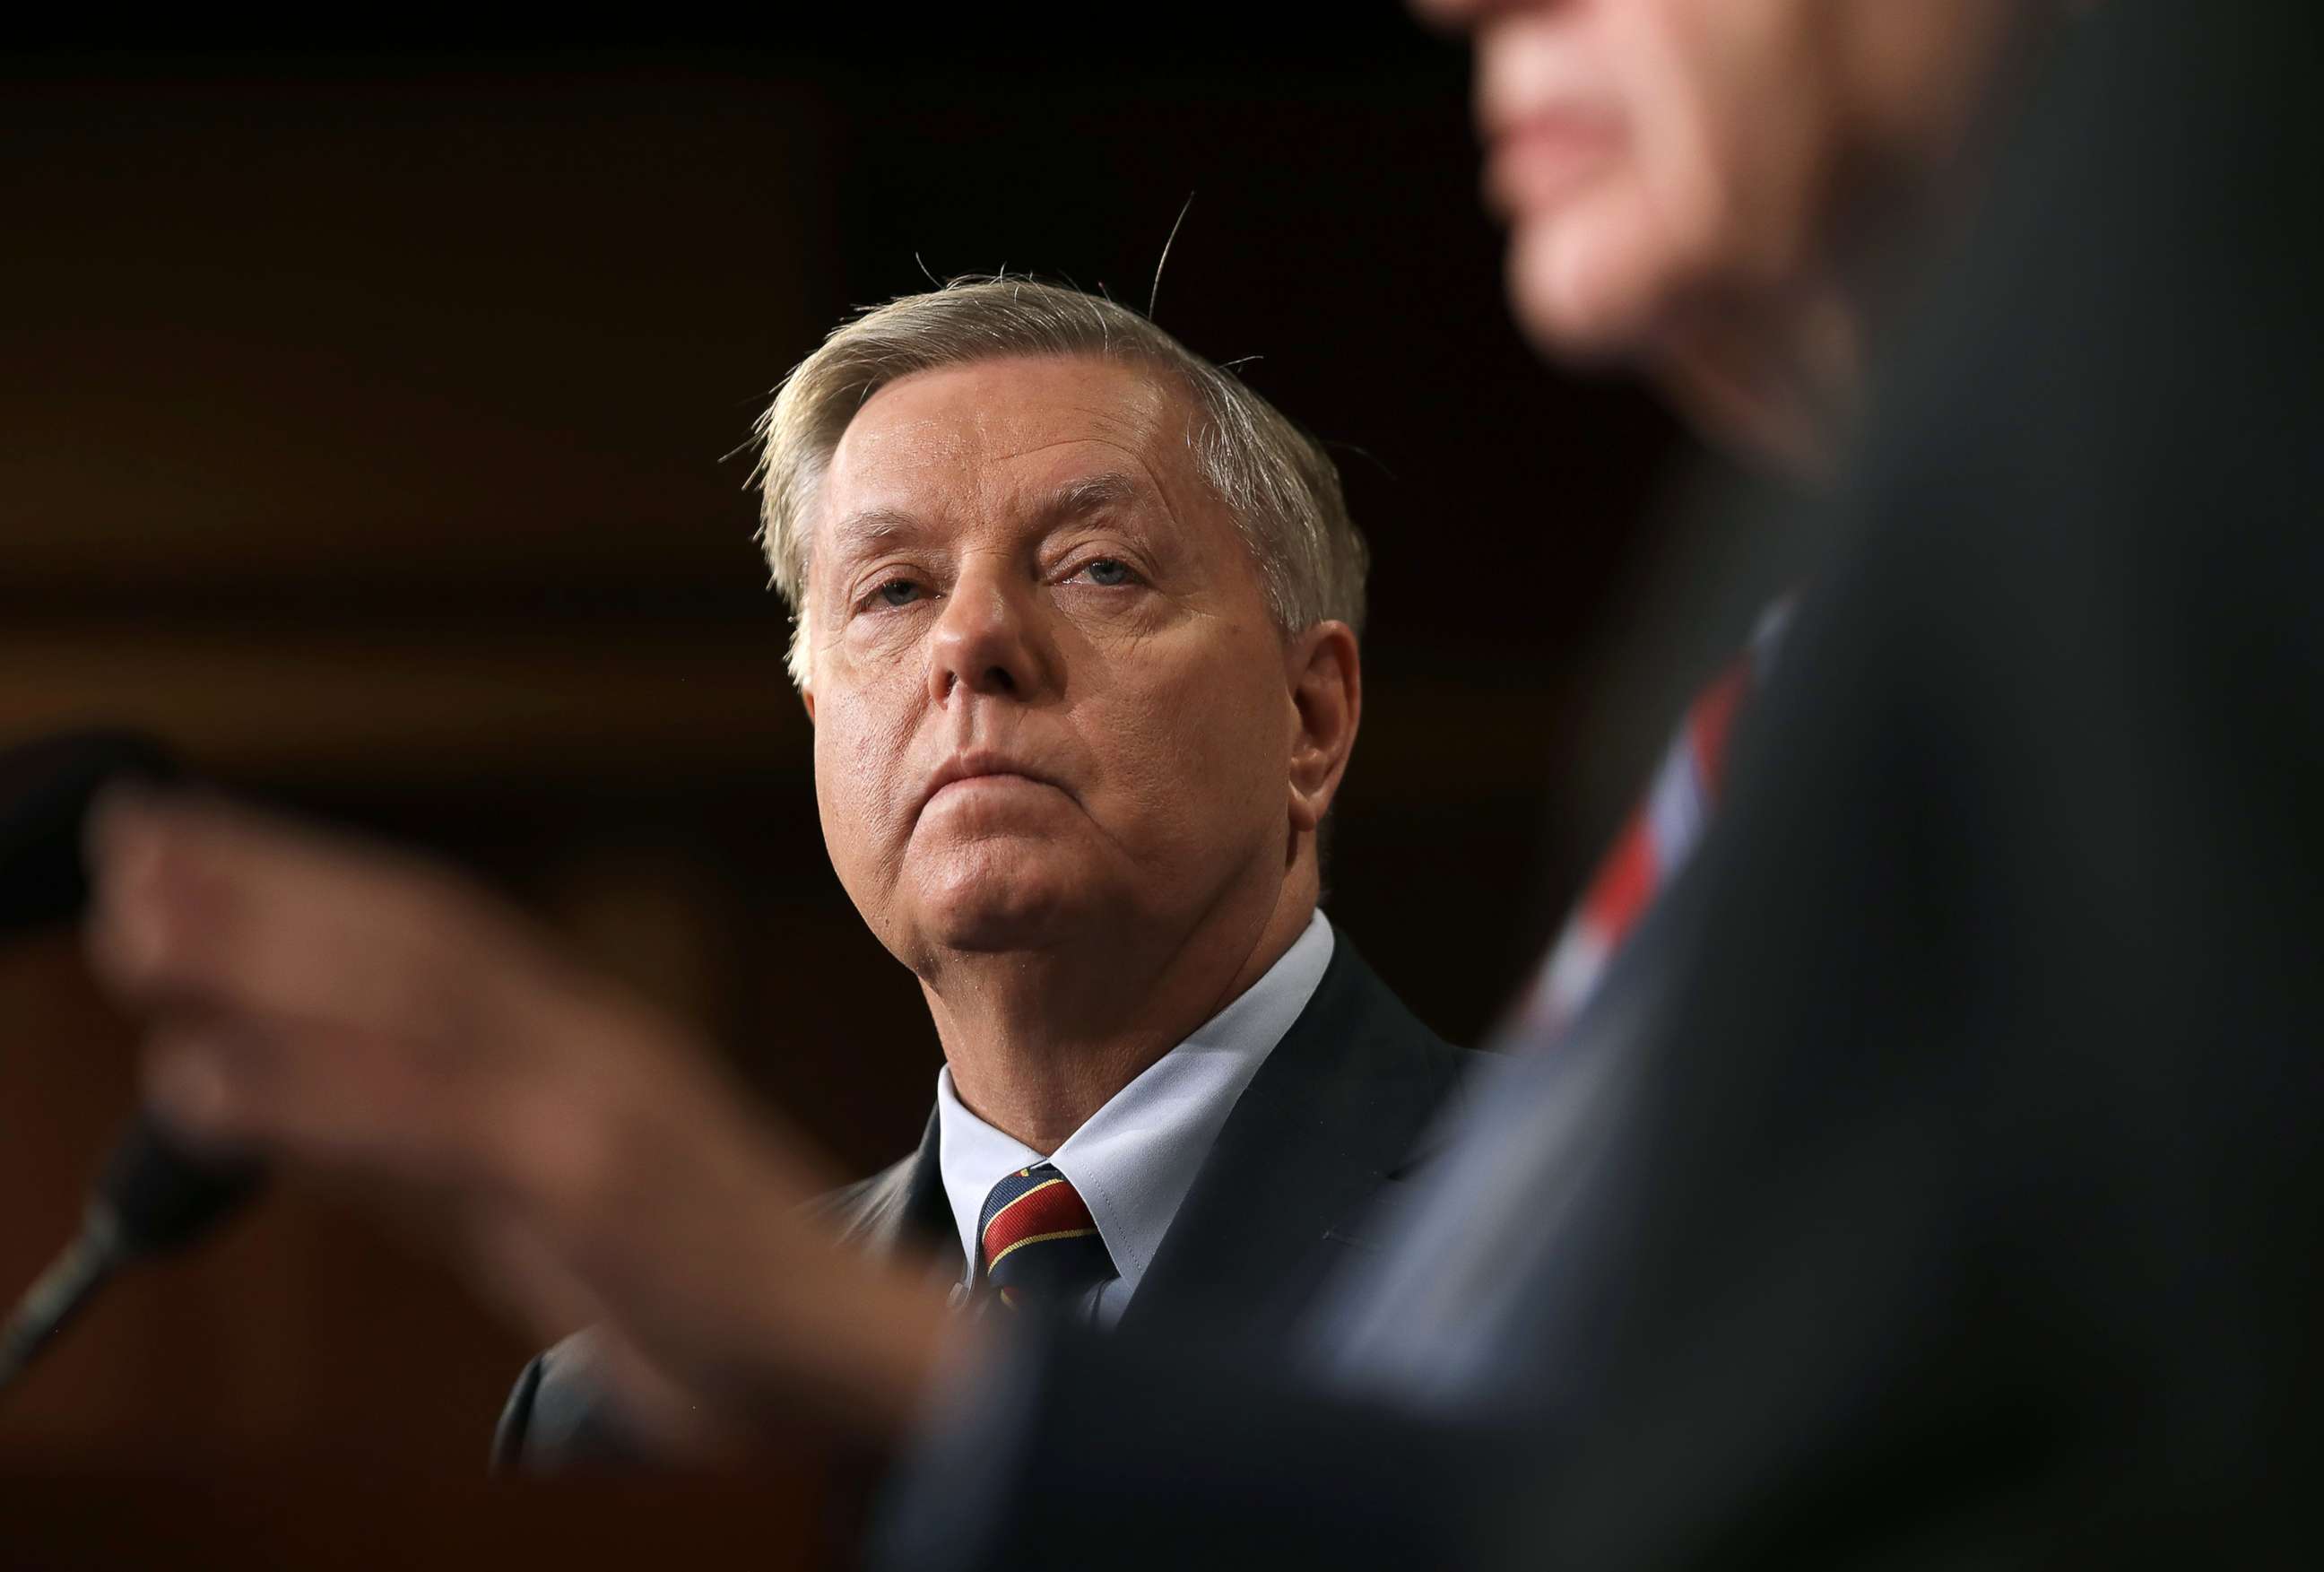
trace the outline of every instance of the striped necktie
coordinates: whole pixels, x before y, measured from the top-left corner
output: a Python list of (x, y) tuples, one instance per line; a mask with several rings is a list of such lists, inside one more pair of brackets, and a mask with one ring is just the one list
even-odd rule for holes
[(1761, 615), (1748, 646), (1694, 701), (1661, 759), (1644, 800), (1636, 807), (1511, 1016), (1496, 1035), (1503, 1046), (1515, 1050), (1552, 1041), (1582, 1012), (1611, 959), (1661, 891), (1678, 874), (1701, 840), (1726, 785), (1726, 755), (1737, 717), (1775, 660), (1790, 611), (1789, 599), (1776, 602)]
[(1012, 1172), (992, 1186), (980, 1215), (978, 1282), (988, 1286), (1001, 1304), (1014, 1310), (1028, 1303), (1056, 1307), (1119, 1274), (1086, 1204), (1054, 1165), (1044, 1163)]

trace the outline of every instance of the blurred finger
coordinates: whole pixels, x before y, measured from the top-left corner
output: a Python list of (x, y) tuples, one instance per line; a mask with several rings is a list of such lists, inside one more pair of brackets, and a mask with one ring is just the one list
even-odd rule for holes
[(91, 958), (112, 986), (140, 1003), (195, 1000), (232, 1013), (342, 1024), (371, 1032), (427, 1040), (508, 1040), (529, 983), (544, 972), (540, 948), (488, 898), (441, 870), (211, 799), (112, 791), (91, 816), (90, 860), (96, 892), (89, 939)]
[(150, 1034), (141, 1074), (148, 1104), (169, 1126), (197, 1146), (261, 1152), (410, 1185), (450, 1186), (487, 1196), (509, 1182), (497, 1163), (490, 1088), (467, 1077), (418, 1069), (410, 1058), (354, 1033), (221, 1019), (163, 1024)]

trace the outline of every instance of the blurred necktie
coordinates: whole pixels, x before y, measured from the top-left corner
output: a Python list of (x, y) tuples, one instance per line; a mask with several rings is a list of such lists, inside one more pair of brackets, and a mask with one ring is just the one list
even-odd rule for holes
[(1791, 604), (1777, 602), (1761, 616), (1749, 643), (1695, 699), (1661, 759), (1645, 798), (1635, 807), (1611, 849), (1602, 859), (1553, 948), (1498, 1037), (1505, 1046), (1517, 1050), (1554, 1040), (1585, 1006), (1608, 965), (1659, 893), (1674, 879), (1698, 845), (1724, 791), (1727, 749), (1738, 716), (1775, 657)]

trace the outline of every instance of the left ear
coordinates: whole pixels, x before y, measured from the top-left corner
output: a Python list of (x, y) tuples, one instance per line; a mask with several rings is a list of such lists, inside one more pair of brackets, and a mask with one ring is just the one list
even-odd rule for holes
[(1325, 620), (1300, 635), (1286, 651), (1286, 673), (1297, 723), (1289, 761), (1289, 808), (1294, 832), (1314, 832), (1322, 822), (1333, 800), (1355, 741), (1361, 711), (1361, 677), (1358, 641), (1352, 630), (1343, 622)]

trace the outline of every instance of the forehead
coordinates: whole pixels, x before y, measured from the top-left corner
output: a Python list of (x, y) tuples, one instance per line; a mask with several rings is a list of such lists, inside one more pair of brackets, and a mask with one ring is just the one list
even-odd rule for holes
[(917, 373), (888, 384), (869, 399), (847, 426), (825, 471), (817, 527), (870, 508), (922, 513), (993, 510), (1094, 475), (1124, 475), (1142, 481), (1174, 508), (1184, 498), (1187, 476), (1185, 400), (1156, 374), (1090, 357), (1000, 358)]

